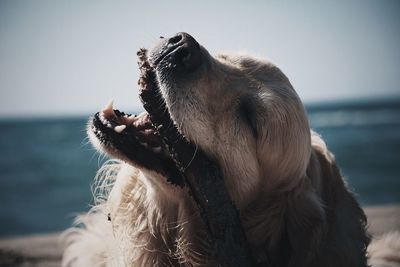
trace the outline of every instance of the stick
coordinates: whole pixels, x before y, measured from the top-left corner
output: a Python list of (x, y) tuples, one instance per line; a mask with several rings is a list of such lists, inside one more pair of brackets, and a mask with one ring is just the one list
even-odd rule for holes
[(152, 122), (162, 139), (176, 165), (182, 174), (183, 179), (199, 209), (201, 217), (205, 225), (208, 235), (209, 240), (215, 252), (218, 261), (221, 266), (255, 266), (245, 234), (241, 224), (238, 211), (231, 200), (225, 188), (224, 182), (220, 167), (202, 151), (191, 144), (183, 135), (179, 133), (172, 121), (160, 93), (156, 80), (156, 76), (154, 71), (147, 59), (147, 50), (141, 49), (137, 54), (139, 58), (138, 64), (141, 72), (139, 81), (140, 95), (144, 107), (149, 114)]

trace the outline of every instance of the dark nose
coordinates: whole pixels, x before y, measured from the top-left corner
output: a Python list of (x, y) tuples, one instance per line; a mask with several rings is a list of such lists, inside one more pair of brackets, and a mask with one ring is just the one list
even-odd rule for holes
[(184, 70), (190, 71), (196, 69), (201, 63), (201, 53), (200, 46), (196, 40), (190, 35), (181, 31), (174, 36), (168, 39), (168, 47), (178, 47), (171, 54), (170, 62), (178, 67), (182, 68)]

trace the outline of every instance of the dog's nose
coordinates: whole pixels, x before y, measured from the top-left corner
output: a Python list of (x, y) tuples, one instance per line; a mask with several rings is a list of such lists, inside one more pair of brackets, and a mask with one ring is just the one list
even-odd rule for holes
[(179, 33), (174, 36), (168, 39), (168, 44), (171, 45), (177, 44), (189, 34), (185, 33)]
[(179, 47), (171, 54), (171, 63), (175, 64), (180, 67), (184, 70), (190, 71), (196, 69), (201, 63), (201, 53), (200, 46), (196, 40), (190, 35), (183, 32), (181, 32), (168, 39), (168, 46)]

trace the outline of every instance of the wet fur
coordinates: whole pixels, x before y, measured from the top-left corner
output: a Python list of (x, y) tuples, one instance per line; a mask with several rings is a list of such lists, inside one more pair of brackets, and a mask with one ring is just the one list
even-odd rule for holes
[[(304, 108), (287, 78), (278, 68), (269, 62), (244, 55), (222, 55), (213, 59), (203, 47), (202, 52), (207, 61), (203, 69), (199, 70), (196, 76), (189, 79), (172, 81), (167, 70), (158, 69), (158, 80), (171, 115), (181, 131), (193, 142), (219, 161), (223, 170), (227, 188), (232, 198), (240, 209), (242, 221), (255, 258), (259, 266), (263, 266), (267, 258), (276, 266), (366, 266), (366, 250), (369, 240), (366, 230), (366, 217), (352, 195), (347, 189), (333, 157), (320, 136), (310, 130)], [(89, 214), (79, 217), (78, 222), (83, 224), (84, 228), (72, 228), (65, 235), (67, 245), (63, 260), (63, 266), (216, 266), (212, 256), (212, 251), (202, 237), (204, 236), (197, 212), (185, 190), (166, 184), (166, 179), (149, 170), (136, 168), (127, 163), (115, 162), (105, 166), (99, 177), (98, 189), (111, 188), (110, 193), (100, 190), (104, 198)], [(248, 100), (254, 121), (247, 121), (237, 112), (242, 102)]]

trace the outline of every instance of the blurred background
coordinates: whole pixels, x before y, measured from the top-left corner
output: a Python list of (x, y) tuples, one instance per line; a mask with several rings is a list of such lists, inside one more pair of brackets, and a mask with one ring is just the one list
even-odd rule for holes
[(380, 205), (400, 202), (400, 1), (395, 1), (252, 1), (90, 1), (42, 1), (0, 0), (0, 170), (0, 237), (57, 231), (63, 230), (70, 225), (76, 213), (86, 211), (90, 208), (92, 198), (90, 185), (97, 170), (104, 160), (91, 147), (86, 138), (85, 125), (89, 116), (101, 108), (110, 98), (114, 98), (117, 108), (130, 112), (142, 111), (137, 94), (137, 82), (136, 51), (142, 47), (150, 47), (161, 36), (170, 36), (180, 31), (186, 31), (192, 35), (213, 54), (225, 51), (245, 51), (270, 60), (279, 66), (289, 78), (306, 106), (312, 127), (321, 134), (334, 154), (351, 188), (363, 205)]

